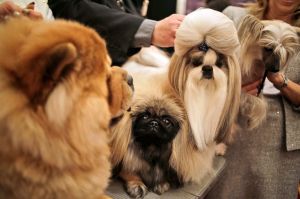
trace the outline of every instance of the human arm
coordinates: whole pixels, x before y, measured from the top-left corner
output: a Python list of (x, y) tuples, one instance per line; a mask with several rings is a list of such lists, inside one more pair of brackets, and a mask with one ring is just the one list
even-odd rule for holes
[(53, 12), (54, 16), (57, 18), (61, 18), (75, 20), (93, 28), (106, 40), (108, 49), (111, 57), (112, 57), (114, 64), (118, 65), (122, 64), (131, 53), (132, 48), (133, 39), (138, 29), (144, 20), (144, 18), (123, 12), (119, 8), (114, 1), (105, 0), (96, 2), (85, 0), (48, 0), (48, 3)]
[(284, 80), (285, 76), (283, 73), (279, 72), (275, 73), (269, 72), (267, 77), (274, 85), (276, 87), (280, 89), (282, 95), (287, 98), (290, 102), (296, 106), (300, 106), (300, 85), (290, 80), (287, 80), (285, 86), (283, 86), (284, 84)]
[(174, 42), (176, 31), (180, 25), (183, 20), (185, 16), (180, 14), (173, 14), (159, 21), (149, 20), (150, 19), (145, 19), (139, 28), (135, 36), (134, 42), (133, 46), (138, 47), (146, 47), (151, 45), (152, 44), (159, 47), (172, 47), (174, 46)]

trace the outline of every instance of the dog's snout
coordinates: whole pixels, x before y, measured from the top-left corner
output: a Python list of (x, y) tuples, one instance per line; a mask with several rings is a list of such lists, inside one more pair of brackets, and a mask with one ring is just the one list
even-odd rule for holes
[(133, 79), (131, 75), (127, 75), (127, 82), (129, 86), (132, 86), (133, 84)]
[(204, 77), (208, 79), (212, 78), (213, 72), (213, 67), (210, 65), (205, 65), (202, 67), (202, 71), (203, 77)]
[(273, 72), (278, 72), (280, 69), (280, 59), (278, 55), (272, 54), (266, 58), (265, 62), (265, 66), (268, 71)]
[(157, 128), (159, 125), (157, 121), (153, 120), (150, 122), (150, 126), (154, 128)]
[(128, 74), (127, 77), (127, 83), (132, 89), (133, 90), (134, 90), (133, 79), (133, 77), (132, 76)]

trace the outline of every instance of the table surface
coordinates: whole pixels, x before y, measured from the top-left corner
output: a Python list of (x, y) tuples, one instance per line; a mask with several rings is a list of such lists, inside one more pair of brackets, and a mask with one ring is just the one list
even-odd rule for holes
[[(150, 192), (143, 198), (146, 199), (196, 199), (203, 198), (213, 185), (221, 174), (225, 166), (225, 160), (223, 157), (219, 156), (215, 158), (214, 163), (214, 173), (211, 175), (204, 178), (201, 184), (194, 184), (192, 183), (184, 185), (184, 187), (177, 189), (173, 189), (166, 192), (161, 195), (158, 195), (152, 192)], [(130, 198), (126, 193), (120, 181), (115, 180), (111, 182), (111, 183), (107, 190), (107, 195), (108, 195), (114, 199), (126, 199)]]

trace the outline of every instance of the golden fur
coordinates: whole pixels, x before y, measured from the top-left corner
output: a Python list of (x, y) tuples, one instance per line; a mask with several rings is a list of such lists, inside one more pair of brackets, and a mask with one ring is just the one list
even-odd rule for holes
[[(238, 28), (238, 34), (241, 44), (241, 49), (239, 57), (241, 66), (242, 80), (242, 85), (248, 84), (263, 77), (265, 69), (265, 61), (263, 55), (264, 48), (272, 49), (274, 55), (278, 56), (279, 66), (279, 71), (284, 71), (289, 62), (299, 49), (299, 41), (297, 33), (298, 29), (299, 28), (293, 27), (286, 23), (278, 20), (269, 21), (267, 20), (260, 21), (255, 17), (251, 15), (246, 15)], [(239, 116), (240, 120), (240, 125), (244, 128), (251, 129), (255, 128), (263, 122), (266, 116), (267, 106), (266, 102), (260, 97), (253, 96), (243, 92), (241, 99), (241, 104)]]
[(108, 142), (109, 124), (111, 117), (119, 116), (121, 108), (127, 110), (132, 90), (127, 87), (126, 74), (122, 69), (110, 69), (110, 61), (104, 42), (95, 31), (74, 22), (60, 21), (33, 21), (21, 17), (8, 19), (5, 23), (0, 24), (0, 102), (1, 106), (0, 113), (0, 193), (6, 198), (15, 198), (19, 199), (32, 198), (52, 199), (57, 198), (73, 199), (78, 198), (104, 198), (104, 191), (107, 186), (110, 175), (109, 149)]
[[(170, 90), (170, 86), (167, 80), (167, 75), (165, 72), (154, 74), (150, 74), (135, 72), (135, 70), (129, 70), (128, 72), (133, 75), (135, 90), (130, 112), (126, 112), (123, 117), (116, 125), (112, 127), (111, 145), (112, 153), (112, 164), (115, 166), (121, 163), (121, 170), (120, 177), (124, 180), (127, 193), (133, 196), (138, 195), (142, 198), (147, 192), (147, 188), (138, 174), (139, 171), (145, 169), (149, 169), (147, 163), (136, 154), (136, 147), (134, 143), (132, 132), (132, 126), (133, 118), (139, 113), (143, 112), (149, 107), (155, 107), (155, 111), (164, 110), (169, 114), (173, 116), (176, 120), (180, 122), (180, 126), (184, 124), (185, 119), (184, 110)], [(168, 190), (170, 186), (167, 182), (163, 184), (157, 184), (155, 187), (160, 189), (161, 193)], [(157, 173), (152, 175), (158, 175)]]
[[(138, 72), (136, 73), (129, 70), (129, 72), (133, 77), (135, 86), (135, 90), (134, 95), (131, 106), (131, 111), (125, 113), (122, 119), (116, 125), (112, 126), (111, 139), (112, 161), (112, 165), (115, 166), (121, 162), (126, 154), (127, 154), (128, 164), (131, 160), (127, 153), (129, 154), (128, 148), (130, 141), (132, 129), (131, 131), (132, 114), (154, 104), (154, 100), (160, 101), (159, 106), (168, 106), (170, 110), (174, 112), (173, 114), (179, 121), (183, 121), (184, 116), (182, 108), (179, 108), (183, 105), (179, 105), (180, 101), (176, 99), (169, 84), (168, 85), (167, 76), (165, 72), (158, 74), (150, 74), (150, 75), (143, 73), (143, 74)], [(129, 164), (125, 167), (132, 165), (133, 164)]]

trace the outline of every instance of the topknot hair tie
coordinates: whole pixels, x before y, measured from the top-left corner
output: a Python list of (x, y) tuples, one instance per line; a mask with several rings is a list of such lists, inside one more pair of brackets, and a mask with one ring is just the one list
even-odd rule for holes
[(209, 46), (204, 42), (203, 42), (198, 45), (198, 49), (201, 51), (207, 52), (209, 48)]

